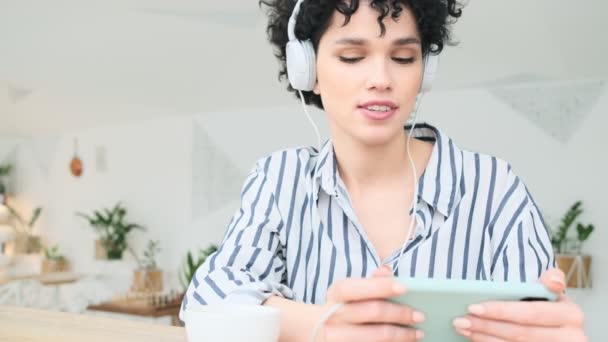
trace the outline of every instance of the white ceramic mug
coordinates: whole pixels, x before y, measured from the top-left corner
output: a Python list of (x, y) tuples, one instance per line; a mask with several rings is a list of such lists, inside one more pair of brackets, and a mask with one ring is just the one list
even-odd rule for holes
[(258, 305), (214, 304), (216, 305), (196, 306), (189, 308), (185, 311), (185, 321), (187, 336), (189, 342), (213, 342), (217, 341), (226, 342), (275, 342), (279, 340), (280, 326), (280, 309)]

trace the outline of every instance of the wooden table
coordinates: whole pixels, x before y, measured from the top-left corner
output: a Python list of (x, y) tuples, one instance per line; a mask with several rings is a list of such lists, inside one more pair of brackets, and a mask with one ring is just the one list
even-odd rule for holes
[(184, 328), (149, 324), (106, 318), (21, 308), (0, 306), (0, 342), (79, 342), (83, 341), (92, 342), (148, 342), (152, 341), (167, 342), (186, 342), (186, 336)]

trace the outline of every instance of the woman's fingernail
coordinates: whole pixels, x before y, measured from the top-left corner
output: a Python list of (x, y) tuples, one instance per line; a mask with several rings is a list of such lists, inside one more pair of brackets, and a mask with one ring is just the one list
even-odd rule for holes
[(470, 320), (465, 318), (460, 317), (453, 320), (453, 324), (456, 328), (465, 329), (469, 329), (472, 325), (471, 321)]
[(485, 308), (481, 305), (477, 304), (473, 304), (468, 307), (468, 311), (473, 314), (476, 315), (483, 315), (485, 312)]
[(414, 311), (412, 317), (413, 321), (416, 323), (421, 323), (425, 321), (425, 317), (424, 314), (418, 311)]
[(419, 340), (423, 339), (425, 335), (423, 331), (419, 330), (417, 330), (416, 333), (416, 339)]
[(456, 332), (466, 337), (469, 337), (471, 335), (471, 331), (470, 330), (460, 329), (456, 329)]
[(563, 278), (559, 276), (552, 276), (548, 279), (550, 279), (550, 281), (560, 286), (566, 287), (565, 286), (565, 282)]
[(406, 287), (404, 285), (397, 283), (396, 282), (393, 286), (393, 291), (396, 293), (401, 294), (405, 292), (406, 291)]

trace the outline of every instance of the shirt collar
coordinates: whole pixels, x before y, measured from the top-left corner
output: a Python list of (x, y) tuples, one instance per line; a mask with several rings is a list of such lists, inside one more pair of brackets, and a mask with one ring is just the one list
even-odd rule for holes
[(435, 141), (431, 157), (425, 170), (419, 180), (419, 198), (446, 217), (450, 216), (454, 208), (460, 200), (461, 193), (458, 188), (461, 184), (462, 164), (462, 151), (454, 144), (452, 139), (445, 135), (437, 128), (428, 124), (419, 124), (414, 130), (412, 137), (427, 141)]
[[(449, 137), (445, 135), (437, 128), (428, 124), (423, 123), (416, 125), (411, 137), (426, 141), (434, 142), (432, 154), (424, 173), (419, 176), (418, 197), (447, 218), (450, 214), (460, 198), (460, 193), (457, 188), (460, 184), (462, 169), (462, 152)], [(332, 140), (327, 140), (321, 148), (314, 171), (314, 181), (320, 180), (319, 185), (328, 195), (336, 195), (338, 191), (338, 181), (339, 175)], [(403, 129), (410, 130), (409, 125)]]
[(328, 195), (337, 195), (337, 181), (338, 173), (337, 162), (333, 148), (333, 144), (331, 140), (327, 140), (322, 147), (319, 153), (318, 162), (316, 163), (314, 175), (315, 180), (320, 179), (320, 186)]

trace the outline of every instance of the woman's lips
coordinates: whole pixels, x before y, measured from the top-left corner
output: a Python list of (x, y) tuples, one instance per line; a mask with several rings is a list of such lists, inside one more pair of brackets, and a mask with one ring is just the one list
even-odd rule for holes
[(358, 104), (358, 108), (364, 116), (370, 120), (377, 121), (381, 121), (386, 120), (394, 115), (398, 108), (396, 103), (389, 99), (373, 99)]
[(376, 111), (368, 110), (367, 108), (363, 107), (358, 107), (359, 111), (366, 117), (369, 119), (376, 121), (380, 121), (385, 120), (391, 117), (396, 113), (397, 109), (398, 108), (393, 108), (388, 111)]

